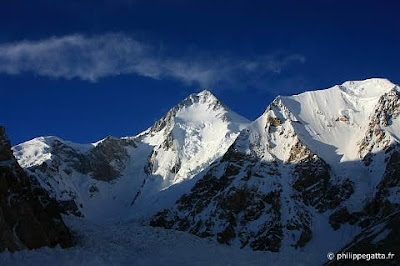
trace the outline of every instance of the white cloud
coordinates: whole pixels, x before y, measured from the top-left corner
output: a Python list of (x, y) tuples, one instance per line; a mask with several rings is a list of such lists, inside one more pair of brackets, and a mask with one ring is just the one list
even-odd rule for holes
[(175, 79), (188, 84), (196, 83), (204, 87), (212, 86), (218, 83), (231, 83), (242, 77), (260, 76), (270, 73), (280, 73), (284, 67), (292, 63), (304, 63), (305, 57), (301, 55), (291, 54), (264, 55), (251, 59), (228, 56), (213, 57), (209, 56), (204, 57), (194, 54), (175, 57), (160, 53), (152, 46), (139, 41), (123, 34), (103, 34), (89, 37), (77, 34), (60, 37), (55, 37), (38, 41), (28, 41), (0, 44), (0, 73), (17, 74), (28, 72), (43, 76), (69, 79), (78, 78), (84, 80), (95, 81), (103, 77), (125, 74), (134, 74), (155, 79)]

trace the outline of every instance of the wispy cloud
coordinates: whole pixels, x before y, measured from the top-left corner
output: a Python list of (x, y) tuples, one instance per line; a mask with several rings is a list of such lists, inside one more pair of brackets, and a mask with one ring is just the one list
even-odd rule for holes
[(157, 79), (174, 79), (189, 84), (197, 84), (204, 87), (208, 87), (220, 83), (230, 83), (245, 77), (258, 76), (269, 74), (278, 74), (289, 64), (305, 62), (305, 57), (298, 54), (288, 54), (282, 53), (270, 55), (262, 55), (251, 58), (244, 58), (232, 56), (218, 56), (194, 54), (188, 54), (177, 57), (158, 51), (157, 47), (137, 40), (125, 34), (107, 34), (92, 36), (87, 36), (77, 34), (60, 37), (56, 37), (37, 41), (27, 41), (0, 44), (0, 72), (13, 75), (28, 72), (43, 76), (69, 79), (78, 78), (83, 80), (96, 81), (103, 77), (125, 74), (132, 74)]

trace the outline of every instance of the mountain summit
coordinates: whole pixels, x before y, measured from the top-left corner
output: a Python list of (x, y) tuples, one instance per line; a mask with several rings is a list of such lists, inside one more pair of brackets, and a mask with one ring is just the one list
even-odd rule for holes
[(157, 201), (159, 192), (173, 185), (189, 180), (211, 164), (214, 160), (223, 155), (235, 139), (241, 130), (249, 124), (248, 120), (233, 112), (217, 99), (211, 92), (205, 90), (197, 94), (191, 94), (181, 102), (172, 108), (150, 128), (136, 136), (120, 138), (109, 137), (92, 144), (75, 144), (56, 137), (40, 137), (13, 147), (14, 152), (20, 163), (29, 173), (37, 177), (42, 186), (46, 188), (60, 203), (64, 207), (66, 212), (98, 219), (109, 217), (111, 212), (116, 219), (120, 219), (120, 215), (136, 214), (150, 211), (177, 199), (183, 192), (175, 192), (162, 202)]

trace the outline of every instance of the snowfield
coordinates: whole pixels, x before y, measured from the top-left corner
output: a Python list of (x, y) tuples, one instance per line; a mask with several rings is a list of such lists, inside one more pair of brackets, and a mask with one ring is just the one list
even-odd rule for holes
[(76, 246), (68, 249), (54, 248), (47, 247), (31, 251), (26, 250), (13, 253), (8, 251), (0, 253), (0, 265), (20, 266), (37, 265), (43, 266), (50, 265), (72, 265), (76, 266), (105, 265), (149, 265), (153, 266), (162, 265), (186, 266), (215, 265), (315, 265), (316, 261), (325, 261), (326, 254), (299, 254), (295, 256), (291, 254), (264, 252), (256, 252), (249, 250), (243, 250), (219, 244), (211, 240), (196, 237), (187, 233), (141, 225), (134, 222), (115, 225), (95, 224), (84, 219), (65, 217), (65, 222), (76, 234), (78, 241)]

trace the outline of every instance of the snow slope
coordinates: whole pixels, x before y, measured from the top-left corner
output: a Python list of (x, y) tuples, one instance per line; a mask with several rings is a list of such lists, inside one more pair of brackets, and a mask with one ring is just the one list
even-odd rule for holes
[[(293, 96), (285, 97), (281, 97), (282, 102), (296, 117), (304, 126), (306, 130), (303, 134), (303, 138), (312, 149), (326, 160), (334, 164), (340, 162), (356, 160), (360, 160), (359, 149), (359, 143), (368, 128), (370, 120), (369, 118), (378, 102), (381, 97), (392, 90), (400, 90), (397, 86), (385, 79), (370, 79), (362, 81), (352, 81), (344, 83), (322, 91), (312, 91)], [(333, 146), (334, 152), (325, 147)], [(338, 154), (341, 158), (335, 158)], [(311, 138), (308, 142), (306, 138)]]
[(122, 265), (153, 266), (172, 265), (180, 266), (195, 265), (199, 266), (218, 265), (255, 265), (318, 265), (311, 262), (316, 261), (315, 257), (325, 258), (327, 254), (320, 254), (316, 253), (295, 257), (289, 255), (241, 250), (225, 246), (178, 231), (165, 230), (133, 223), (128, 223), (111, 226), (103, 226), (79, 219), (73, 218), (66, 218), (67, 225), (75, 231), (79, 237), (78, 245), (69, 249), (53, 248), (43, 248), (32, 251), (23, 251), (12, 253), (7, 251), (0, 253), (0, 264), (10, 266), (22, 266), (29, 265), (33, 266), (68, 265), (81, 266)]

